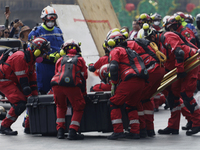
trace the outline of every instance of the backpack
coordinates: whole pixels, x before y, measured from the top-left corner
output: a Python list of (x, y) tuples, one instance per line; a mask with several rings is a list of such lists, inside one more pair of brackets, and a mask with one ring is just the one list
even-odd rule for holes
[(147, 80), (148, 80), (149, 77), (148, 72), (146, 68), (142, 58), (140, 57), (138, 53), (131, 49), (127, 47), (125, 49), (128, 55), (129, 60), (131, 68), (135, 71), (137, 76), (140, 78)]
[[(61, 61), (61, 71), (60, 80), (59, 84), (60, 86), (73, 87), (77, 86), (80, 87), (82, 92), (86, 91), (85, 90), (86, 81), (85, 80), (81, 73), (81, 70), (76, 71), (77, 61), (78, 63), (78, 57), (81, 57), (78, 55), (76, 55), (72, 57), (70, 57), (66, 55), (65, 55)], [(82, 81), (82, 84), (78, 84), (76, 83), (77, 77), (78, 76), (80, 76)]]
[(0, 60), (0, 64), (5, 64), (5, 63), (9, 56), (11, 56), (11, 55), (19, 50), (18, 48), (9, 48), (11, 49), (6, 49), (2, 54)]

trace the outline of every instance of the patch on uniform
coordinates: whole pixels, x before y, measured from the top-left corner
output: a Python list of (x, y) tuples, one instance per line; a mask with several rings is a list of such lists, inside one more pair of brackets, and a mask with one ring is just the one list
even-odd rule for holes
[(186, 37), (190, 37), (190, 33), (186, 32), (185, 33)]
[(172, 48), (170, 44), (169, 44), (166, 46), (168, 47), (166, 48), (171, 50)]
[(35, 39), (37, 37), (33, 35), (31, 36), (31, 40)]
[(65, 80), (66, 83), (69, 83), (70, 82), (70, 78), (68, 77), (66, 77)]

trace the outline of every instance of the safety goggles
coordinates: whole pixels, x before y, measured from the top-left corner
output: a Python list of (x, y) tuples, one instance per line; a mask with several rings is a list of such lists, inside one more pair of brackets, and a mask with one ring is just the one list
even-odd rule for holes
[(55, 15), (47, 15), (46, 18), (48, 20), (56, 20), (57, 18), (57, 16)]

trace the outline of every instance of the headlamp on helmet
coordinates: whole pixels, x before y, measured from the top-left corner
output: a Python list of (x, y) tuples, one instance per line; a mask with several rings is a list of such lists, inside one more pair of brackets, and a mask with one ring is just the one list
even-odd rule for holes
[(80, 45), (81, 47), (81, 42), (76, 42), (75, 40), (71, 39), (69, 40), (68, 40), (61, 46), (60, 55), (62, 56), (67, 54), (68, 52), (68, 50), (74, 49), (78, 52), (76, 53), (79, 53), (81, 52)]

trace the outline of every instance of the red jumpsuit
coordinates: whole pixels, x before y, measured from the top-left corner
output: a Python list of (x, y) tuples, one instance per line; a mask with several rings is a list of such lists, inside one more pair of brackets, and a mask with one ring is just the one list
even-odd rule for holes
[[(34, 57), (32, 52), (28, 49), (26, 52), (27, 56), (23, 51), (18, 51), (9, 56), (5, 63), (0, 65), (0, 91), (2, 91), (8, 99), (12, 106), (9, 111), (6, 117), (2, 122), (1, 124), (2, 126), (7, 128), (11, 126), (17, 119), (20, 114), (25, 110), (26, 106), (27, 97), (31, 95), (26, 95), (25, 95), (22, 90), (24, 86), (28, 86), (30, 87), (32, 91), (32, 95), (38, 95), (37, 88), (36, 78), (35, 65), (34, 67), (35, 63)], [(28, 124), (28, 118), (25, 123)], [(24, 126), (27, 127), (27, 125)]]
[[(136, 39), (136, 43), (135, 41), (128, 41), (128, 47), (129, 47), (134, 50), (140, 55), (143, 60), (146, 67), (148, 71), (149, 75), (148, 84), (146, 81), (145, 86), (145, 87), (143, 91), (143, 95), (141, 98), (142, 105), (143, 107), (143, 111), (145, 116), (145, 120), (146, 124), (140, 126), (140, 128), (146, 128), (148, 132), (148, 130), (154, 130), (154, 122), (153, 124), (154, 118), (154, 108), (153, 104), (150, 99), (152, 95), (156, 92), (158, 87), (159, 87), (165, 73), (165, 70), (162, 64), (161, 68), (158, 60), (156, 60), (155, 51), (150, 47), (152, 46), (148, 45), (148, 49), (155, 55), (151, 56), (143, 47), (139, 46)], [(142, 113), (140, 113), (140, 121), (142, 121)]]
[[(96, 63), (92, 64), (89, 66), (89, 70), (93, 72), (97, 70), (98, 69), (100, 69), (103, 65), (108, 64), (108, 56), (106, 55), (101, 57), (100, 57), (98, 61)], [(103, 83), (102, 81), (102, 83), (94, 85), (95, 86), (91, 87), (90, 91), (92, 92), (97, 91), (109, 91), (111, 90), (111, 86), (110, 82), (108, 83)]]
[[(113, 80), (111, 70), (111, 66), (110, 69), (112, 83), (117, 84), (118, 84), (114, 96), (113, 95), (110, 99), (111, 105), (111, 119), (113, 127), (115, 133), (123, 132), (122, 114), (119, 106), (124, 104), (125, 102), (126, 104), (126, 108), (128, 112), (128, 117), (130, 121), (129, 126), (131, 127), (130, 132), (135, 134), (139, 134), (140, 125), (139, 120), (137, 109), (137, 105), (140, 101), (143, 89), (145, 85), (145, 80), (141, 78), (135, 76), (131, 77), (125, 81), (126, 77), (127, 77), (131, 74), (136, 75), (136, 72), (128, 65), (126, 64), (130, 64), (127, 53), (125, 49), (121, 47), (115, 47), (110, 53), (109, 57), (110, 59), (110, 64), (116, 63), (115, 64), (115, 73), (119, 75), (117, 75), (117, 80)], [(138, 64), (135, 66), (138, 67)]]
[[(73, 109), (73, 113), (70, 126), (68, 127), (78, 131), (84, 110), (85, 106), (85, 101), (80, 87), (77, 86), (73, 87), (61, 86), (57, 84), (60, 84), (60, 79), (59, 77), (63, 75), (65, 72), (65, 70), (61, 68), (62, 59), (66, 56), (62, 56), (56, 63), (55, 70), (55, 74), (51, 81), (51, 83), (54, 95), (54, 100), (56, 104), (57, 108), (57, 121), (56, 119), (57, 127), (56, 126), (57, 130), (60, 128), (66, 129), (65, 128), (65, 117), (67, 109), (67, 103), (66, 98), (68, 98), (71, 104)], [(78, 57), (77, 65), (73, 67), (75, 67), (76, 72), (78, 71), (79, 73), (77, 74), (76, 81), (74, 81), (76, 85), (81, 84), (82, 84), (82, 79), (80, 78), (80, 74), (82, 74), (85, 80), (86, 80), (88, 76), (87, 71), (87, 67), (83, 58), (84, 57)], [(71, 57), (75, 56), (76, 53), (72, 50), (71, 53), (69, 50), (69, 53), (67, 55)]]
[[(198, 67), (194, 69), (187, 73), (187, 76), (178, 80), (171, 85), (171, 89), (173, 96), (173, 101), (170, 107), (171, 113), (171, 117), (168, 122), (168, 128), (177, 129), (179, 129), (180, 119), (180, 118), (181, 109), (184, 116), (185, 114), (187, 119), (191, 119), (193, 123), (192, 127), (196, 127), (200, 126), (200, 110), (197, 104), (195, 108), (190, 109), (190, 108), (192, 104), (196, 104), (196, 100), (193, 98), (193, 94), (196, 88), (197, 78), (197, 74), (199, 69)], [(162, 35), (159, 36), (159, 47), (162, 52), (167, 56), (167, 61), (165, 64), (165, 66), (167, 70), (171, 70), (175, 68), (176, 66), (177, 70), (177, 74), (178, 73), (184, 72), (184, 62), (185, 60), (194, 55), (197, 51), (197, 49), (189, 47), (181, 40), (179, 36), (172, 32), (168, 32), (164, 33), (165, 38), (162, 42), (161, 38), (162, 40)], [(175, 52), (176, 49), (180, 49), (184, 51), (184, 61), (182, 62), (180, 62), (176, 59)], [(188, 108), (192, 114), (191, 113), (191, 118), (190, 117), (190, 113), (189, 115), (187, 109), (183, 109), (185, 106)], [(180, 97), (183, 99), (185, 105), (184, 107), (183, 103)], [(171, 102), (169, 100), (169, 106)]]
[(181, 25), (180, 26), (176, 31), (182, 35), (184, 36), (187, 41), (192, 43), (193, 44), (197, 46), (196, 38), (195, 37), (194, 32), (190, 29), (186, 27), (186, 28)]

